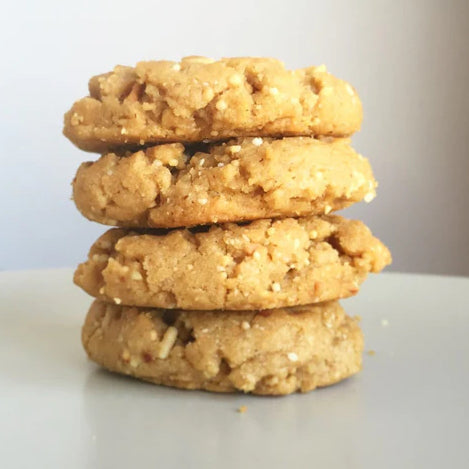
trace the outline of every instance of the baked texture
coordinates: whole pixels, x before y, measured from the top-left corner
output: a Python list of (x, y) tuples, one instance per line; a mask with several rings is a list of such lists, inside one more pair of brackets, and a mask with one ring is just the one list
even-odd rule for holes
[(389, 251), (362, 222), (346, 220), (338, 215), (277, 220), (259, 220), (243, 226), (232, 224), (207, 227), (206, 231), (181, 229), (157, 234), (141, 234), (123, 229), (112, 229), (100, 237), (91, 248), (88, 260), (77, 268), (73, 281), (92, 296), (118, 304), (201, 310), (223, 309), (234, 310), (252, 310), (308, 304), (347, 297), (355, 294), (368, 272), (378, 272), (392, 260)]
[(371, 201), (375, 195), (376, 184), (369, 162), (351, 148), (349, 140), (327, 138), (320, 140), (308, 137), (293, 137), (280, 139), (243, 138), (197, 150), (185, 147), (179, 143), (155, 146), (122, 156), (111, 153), (104, 155), (97, 161), (84, 163), (80, 166), (73, 184), (73, 193), (76, 206), (85, 217), (103, 224), (130, 227), (183, 227), (221, 222), (235, 222), (265, 218), (322, 214), (341, 209), (361, 200)]
[(360, 128), (362, 117), (362, 105), (354, 89), (347, 83), (329, 74), (323, 66), (288, 71), (279, 60), (264, 58), (227, 58), (216, 61), (202, 57), (186, 57), (179, 63), (168, 61), (154, 61), (140, 62), (134, 67), (116, 66), (112, 72), (93, 77), (89, 82), (89, 96), (78, 100), (64, 116), (64, 134), (82, 150), (100, 152), (127, 145), (141, 145), (151, 143), (214, 140), (248, 136), (275, 136), (320, 135), (349, 136)]
[(347, 316), (337, 301), (317, 305), (265, 311), (243, 312), (187, 311), (137, 308), (113, 305), (95, 300), (90, 309), (82, 331), (83, 345), (91, 359), (109, 370), (129, 375), (158, 384), (189, 389), (202, 389), (219, 392), (243, 391), (256, 394), (279, 395), (300, 391), (305, 392), (340, 381), (358, 372), (362, 362), (363, 336), (356, 320)]

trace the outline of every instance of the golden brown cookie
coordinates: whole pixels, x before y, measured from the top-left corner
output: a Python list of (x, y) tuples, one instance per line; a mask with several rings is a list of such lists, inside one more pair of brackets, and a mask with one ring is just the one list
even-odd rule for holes
[(140, 234), (124, 229), (112, 229), (102, 235), (92, 247), (87, 261), (79, 266), (75, 273), (74, 282), (91, 295), (117, 304), (203, 310), (219, 309), (238, 310), (266, 309), (306, 304), (347, 297), (355, 294), (368, 272), (378, 272), (391, 262), (390, 253), (362, 222), (347, 220), (337, 215), (276, 220), (258, 220), (244, 226), (230, 224), (208, 227), (206, 231), (182, 229), (156, 234)]
[(189, 311), (152, 309), (118, 306), (96, 301), (92, 304), (82, 331), (83, 344), (90, 358), (107, 369), (158, 384), (188, 389), (202, 389), (219, 392), (243, 391), (256, 394), (279, 395), (298, 391), (305, 392), (340, 381), (358, 372), (361, 368), (363, 344), (362, 333), (355, 319), (346, 316), (338, 302), (329, 302), (318, 305), (264, 311), (242, 312)]
[(254, 219), (329, 213), (364, 199), (369, 202), (374, 196), (376, 184), (368, 161), (352, 149), (348, 139), (317, 139), (306, 137), (277, 139), (245, 138), (206, 148), (190, 157), (182, 143), (155, 146), (122, 157), (113, 153), (107, 154), (95, 162), (81, 164), (73, 184), (74, 200), (81, 213), (89, 219), (105, 224), (132, 227), (179, 227), (224, 222), (236, 222)]
[(201, 57), (187, 57), (179, 63), (168, 61), (139, 62), (135, 67), (117, 66), (112, 72), (94, 77), (89, 82), (89, 96), (77, 101), (65, 116), (64, 134), (82, 150), (100, 152), (127, 145), (141, 145), (150, 143), (218, 140), (236, 137), (254, 136), (265, 137), (305, 135), (319, 135), (348, 136), (359, 129), (362, 119), (362, 105), (354, 89), (347, 83), (329, 74), (323, 66), (288, 71), (279, 60), (264, 58), (228, 58), (217, 61)]

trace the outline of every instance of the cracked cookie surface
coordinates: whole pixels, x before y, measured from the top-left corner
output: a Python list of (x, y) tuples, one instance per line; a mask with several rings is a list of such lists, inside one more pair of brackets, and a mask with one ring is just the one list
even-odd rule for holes
[(82, 163), (73, 182), (73, 198), (79, 211), (89, 219), (104, 224), (131, 227), (167, 228), (290, 216), (322, 214), (341, 209), (361, 200), (371, 201), (375, 195), (376, 182), (368, 161), (352, 149), (348, 139), (316, 139), (305, 136), (279, 139), (245, 138), (198, 149), (176, 144), (159, 145), (122, 156), (112, 153), (104, 155), (96, 162)]
[(142, 145), (152, 143), (215, 140), (249, 136), (265, 137), (307, 135), (349, 136), (360, 128), (362, 117), (362, 105), (354, 89), (347, 83), (329, 74), (323, 66), (288, 71), (279, 60), (264, 58), (227, 58), (216, 61), (202, 57), (185, 57), (180, 63), (168, 61), (154, 61), (140, 62), (134, 67), (118, 66), (111, 72), (93, 77), (89, 82), (89, 96), (78, 100), (66, 114), (64, 120), (64, 134), (82, 150), (99, 152), (130, 145)]
[(239, 391), (269, 395), (282, 395), (297, 391), (306, 392), (316, 388), (333, 384), (356, 373), (361, 369), (363, 345), (363, 336), (356, 319), (347, 316), (337, 301), (318, 305), (261, 311), (245, 312), (188, 311), (150, 309), (112, 305), (96, 300), (89, 310), (82, 332), (82, 342), (90, 358), (107, 369), (158, 384), (189, 389), (202, 389), (219, 392)]
[(295, 219), (258, 220), (246, 225), (229, 224), (193, 229), (149, 231), (145, 234), (123, 229), (111, 229), (99, 238), (91, 248), (87, 262), (78, 265), (73, 281), (92, 296), (118, 304), (158, 307), (162, 308), (250, 310), (308, 304), (347, 297), (356, 294), (359, 286), (369, 272), (379, 272), (392, 260), (389, 251), (362, 222), (330, 215)]

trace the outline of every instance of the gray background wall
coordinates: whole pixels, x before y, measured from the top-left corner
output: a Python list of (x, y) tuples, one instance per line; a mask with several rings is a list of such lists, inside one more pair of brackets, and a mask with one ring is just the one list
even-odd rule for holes
[(300, 1), (183, 1), (161, 2), (133, 0), (63, 2), (58, 0), (40, 1), (16, 1), (3, 9), (0, 24), (1, 61), (0, 66), (0, 209), (0, 270), (74, 265), (83, 259), (91, 243), (105, 228), (82, 219), (69, 199), (71, 180), (79, 163), (94, 156), (80, 152), (61, 136), (62, 116), (74, 100), (86, 94), (89, 76), (111, 69), (116, 63), (133, 64), (140, 59), (173, 58), (196, 54), (212, 56), (245, 55), (276, 56), (292, 67), (325, 63), (333, 73), (348, 80), (358, 89), (364, 104), (365, 118), (362, 130), (354, 139), (354, 146), (370, 159), (380, 184), (378, 196), (371, 205), (359, 204), (346, 212), (347, 216), (363, 218), (391, 248), (395, 258), (392, 270), (469, 275), (469, 142), (469, 1)]

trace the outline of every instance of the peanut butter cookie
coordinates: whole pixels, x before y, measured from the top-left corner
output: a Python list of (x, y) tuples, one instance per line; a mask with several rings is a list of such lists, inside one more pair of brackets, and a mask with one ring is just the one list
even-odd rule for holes
[(352, 149), (348, 139), (296, 137), (279, 139), (263, 139), (258, 137), (240, 139), (203, 148), (185, 147), (179, 143), (155, 146), (122, 156), (110, 152), (95, 162), (82, 163), (73, 184), (74, 200), (81, 213), (88, 218), (103, 224), (133, 227), (165, 228), (281, 217), (328, 213), (343, 208), (363, 199), (369, 201), (374, 197), (376, 184), (368, 161)]
[(216, 61), (202, 57), (186, 57), (179, 63), (168, 61), (139, 62), (135, 67), (117, 66), (112, 72), (94, 77), (89, 81), (89, 96), (78, 100), (65, 116), (64, 134), (82, 150), (101, 152), (124, 146), (168, 142), (182, 142), (225, 139), (235, 137), (256, 136), (260, 137), (310, 135), (349, 136), (360, 128), (362, 117), (362, 105), (354, 89), (347, 83), (329, 74), (323, 66), (288, 71), (279, 60), (264, 58), (227, 58)]
[(219, 392), (243, 391), (256, 394), (281, 395), (297, 391), (306, 392), (318, 387), (331, 385), (356, 373), (361, 369), (363, 344), (363, 337), (356, 320), (347, 316), (337, 302), (323, 303), (319, 305), (253, 312), (175, 311), (119, 306), (95, 301), (91, 307), (82, 331), (83, 344), (90, 358), (107, 369), (158, 384), (188, 389), (202, 389)]
[(294, 219), (259, 220), (243, 226), (232, 224), (208, 227), (203, 231), (182, 229), (150, 234), (142, 234), (123, 229), (112, 229), (99, 238), (90, 251), (88, 260), (75, 271), (74, 281), (92, 296), (118, 304), (172, 308), (208, 310), (213, 309), (242, 310), (266, 309), (307, 304), (348, 297), (358, 292), (359, 285), (369, 272), (378, 272), (390, 263), (391, 258), (388, 250), (362, 222), (347, 220), (337, 215)]

